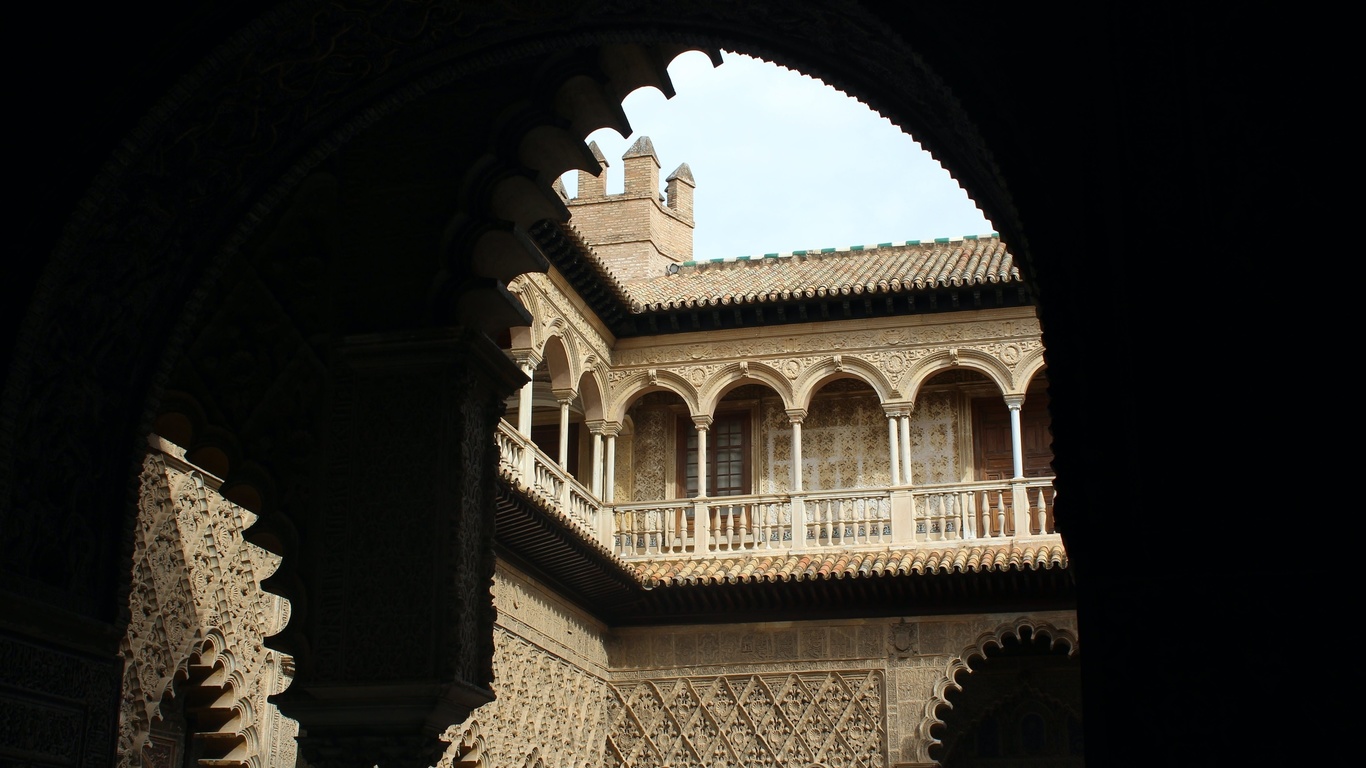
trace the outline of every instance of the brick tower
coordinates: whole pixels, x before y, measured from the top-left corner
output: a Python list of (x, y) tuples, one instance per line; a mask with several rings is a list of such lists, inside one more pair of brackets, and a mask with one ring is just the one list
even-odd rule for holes
[(605, 169), (608, 164), (594, 141), (588, 146), (602, 167), (596, 176), (578, 173), (578, 196), (566, 200), (572, 216), (572, 224), (622, 281), (626, 282), (663, 275), (669, 265), (691, 260), (693, 247), (693, 194), (695, 184), (690, 168), (684, 162), (668, 176), (664, 193), (660, 192), (659, 177), (660, 165), (651, 140), (643, 135), (622, 156), (625, 177), (624, 192), (607, 195)]

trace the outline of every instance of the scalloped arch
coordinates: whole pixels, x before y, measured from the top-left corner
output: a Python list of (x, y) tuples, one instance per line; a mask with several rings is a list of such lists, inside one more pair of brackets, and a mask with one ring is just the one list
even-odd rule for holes
[(487, 768), (486, 753), (486, 743), (481, 731), (480, 721), (472, 716), (462, 725), (451, 726), (442, 738), (452, 744), (446, 751), (445, 756), (451, 758), (450, 765), (460, 768)]
[[(170, 295), (173, 290), (204, 291), (220, 272), (217, 261), (243, 261), (249, 236), (305, 173), (357, 133), (449, 80), (476, 69), (470, 62), (529, 57), (572, 42), (646, 39), (671, 36), (696, 40), (726, 35), (739, 49), (798, 67), (862, 99), (900, 126), (914, 125), (926, 148), (950, 146), (950, 156), (936, 152), (946, 167), (955, 169), (965, 187), (975, 185), (974, 196), (997, 222), (1012, 216), (1003, 184), (995, 185), (994, 165), (949, 90), (924, 71), (912, 52), (887, 33), (862, 36), (865, 44), (850, 49), (844, 42), (867, 30), (878, 31), (854, 10), (832, 17), (822, 5), (801, 1), (777, 5), (737, 6), (735, 20), (718, 17), (710, 7), (669, 6), (653, 12), (664, 20), (610, 25), (602, 20), (576, 21), (587, 27), (543, 30), (530, 23), (499, 39), (495, 53), (475, 49), (498, 36), (472, 35), (468, 26), (451, 25), (455, 33), (433, 41), (423, 57), (450, 62), (429, 78), (408, 80), (374, 95), (372, 107), (345, 121), (334, 116), (304, 120), (296, 145), (287, 150), (301, 158), (291, 166), (276, 146), (253, 146), (254, 153), (243, 152), (240, 173), (268, 191), (244, 201), (234, 198), (244, 186), (225, 184), (231, 193), (217, 193), (217, 185), (203, 185), (202, 210), (215, 209), (212, 219), (177, 198), (183, 190), (203, 182), (195, 173), (173, 184), (149, 184), (124, 201), (118, 194), (92, 200), (52, 259), (51, 284), (66, 284), (66, 276), (88, 272), (95, 259), (81, 246), (107, 219), (115, 220), (137, 207), (172, 212), (167, 221), (194, 223), (223, 220), (220, 228), (232, 234), (181, 257), (174, 233), (150, 227), (136, 231), (142, 241), (127, 248), (134, 261), (147, 263), (146, 306), (181, 307)], [(278, 52), (282, 46), (271, 38), (307, 9), (295, 5), (278, 13), (275, 24), (252, 25), (180, 83), (93, 185), (91, 195), (105, 196), (116, 176), (132, 176), (163, 156), (155, 143), (168, 129), (179, 128), (178, 115), (193, 114), (224, 93), (217, 76), (231, 71), (247, 57)], [(72, 337), (96, 339), (115, 350), (123, 342), (161, 363), (143, 395), (142, 426), (147, 427), (156, 414), (169, 371), (185, 353), (197, 315), (213, 311), (191, 302), (159, 348), (137, 340), (142, 333), (135, 315), (103, 330), (72, 321)], [(6, 411), (27, 402), (28, 389), (52, 366), (57, 354), (38, 343), (43, 332), (65, 325), (53, 319), (63, 308), (39, 295), (18, 345), (25, 365), (14, 366), (23, 375), (6, 383)], [(84, 397), (90, 390), (102, 395), (106, 381), (85, 373), (69, 382), (59, 382), (48, 406), (40, 403), (33, 424), (62, 427), (84, 414), (85, 408), (71, 408), (69, 418), (47, 419), (82, 401), (105, 402), (98, 397)], [(263, 101), (262, 125), (279, 125), (314, 105), (302, 94), (287, 94), (275, 103)], [(229, 151), (218, 143), (243, 139), (238, 135), (182, 132), (199, 140), (205, 157), (215, 158)], [(336, 63), (337, 57), (297, 57), (299, 81)], [(121, 493), (127, 478), (118, 471), (92, 471), (93, 477), (116, 479), (101, 482), (98, 492)], [(97, 445), (128, 443), (106, 439), (115, 427), (105, 426), (73, 438)], [(357, 51), (355, 41), (339, 36), (329, 56), (343, 57)], [(6, 437), (0, 453), (32, 437), (24, 426)], [(159, 252), (174, 253), (182, 262), (160, 276)], [(785, 53), (775, 57), (763, 42), (781, 34)], [(413, 62), (402, 49), (394, 59), (394, 72)], [(46, 468), (32, 485), (56, 487)], [(347, 84), (334, 97), (339, 102), (363, 86)], [(104, 459), (98, 470), (129, 461), (122, 455)], [(73, 506), (98, 497), (96, 491), (77, 490), (90, 498), (74, 496)], [(378, 43), (398, 46), (397, 37), (380, 38)], [(627, 10), (645, 5), (638, 1), (619, 4)], [(311, 110), (314, 115), (337, 115), (342, 111)], [(847, 78), (829, 77), (830, 72), (849, 72)], [(110, 424), (121, 425), (132, 419), (109, 419)], [(829, 28), (835, 32), (823, 36), (816, 31)], [(203, 167), (226, 167), (209, 161)], [(101, 252), (120, 253), (116, 246)]]
[(699, 413), (711, 414), (728, 391), (747, 382), (766, 385), (781, 397), (785, 408), (795, 408), (792, 385), (785, 375), (768, 364), (760, 362), (749, 362), (745, 363), (729, 363), (706, 379), (699, 391)]
[(1028, 629), (1032, 638), (1047, 636), (1049, 640), (1048, 647), (1050, 652), (1061, 643), (1068, 646), (1068, 657), (1073, 658), (1080, 652), (1077, 636), (1073, 630), (1029, 617), (1019, 617), (980, 634), (973, 643), (947, 662), (944, 673), (933, 685), (934, 694), (925, 704), (921, 721), (916, 730), (915, 760), (930, 762), (929, 749), (943, 742), (933, 734), (933, 728), (945, 725), (939, 714), (942, 708), (952, 709), (952, 703), (946, 698), (950, 687), (960, 692), (963, 688), (956, 678), (961, 672), (972, 672), (973, 660), (985, 660), (989, 648), (1002, 648), (1007, 637), (1023, 641), (1022, 631)]
[(812, 397), (827, 383), (837, 378), (852, 377), (863, 381), (875, 390), (881, 403), (885, 403), (898, 397), (898, 393), (882, 371), (875, 364), (856, 356), (842, 356), (838, 368), (833, 356), (817, 363), (806, 370), (794, 384), (794, 400), (798, 408), (808, 408)]

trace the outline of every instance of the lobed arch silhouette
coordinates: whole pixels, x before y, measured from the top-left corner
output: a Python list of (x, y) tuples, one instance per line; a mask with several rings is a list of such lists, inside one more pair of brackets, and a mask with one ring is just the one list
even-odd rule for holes
[[(87, 670), (91, 680), (112, 679), (114, 640), (125, 623), (132, 482), (145, 433), (163, 427), (226, 473), (225, 494), (260, 515), (253, 538), (285, 558), (268, 586), (297, 604), (290, 628), (272, 642), (300, 658), (299, 681), (346, 673), (351, 660), (330, 647), (329, 579), (307, 497), (336, 466), (319, 465), (319, 451), (337, 445), (338, 430), (309, 429), (336, 409), (314, 410), (340, 357), (386, 363), (376, 337), (403, 336), (415, 357), (463, 344), (490, 395), (519, 383), (475, 342), (431, 330), (467, 323), (486, 332), (517, 320), (498, 296), (504, 249), (516, 252), (519, 230), (559, 214), (546, 194), (552, 167), (573, 167), (584, 127), (619, 117), (603, 83), (643, 85), (677, 49), (725, 47), (789, 66), (849, 92), (913, 135), (949, 169), (1010, 243), (1038, 297), (1047, 348), (1057, 471), (1066, 494), (1056, 513), (1077, 572), (1081, 619), (1087, 639), (1088, 755), (1120, 749), (1134, 714), (1166, 695), (1143, 671), (1178, 664), (1180, 649), (1157, 649), (1146, 666), (1125, 664), (1127, 611), (1159, 608), (1197, 633), (1209, 623), (1187, 592), (1215, 593), (1230, 577), (1196, 561), (1179, 577), (1147, 581), (1097, 568), (1106, 535), (1124, 528), (1081, 512), (1107, 502), (1123, 475), (1090, 449), (1112, 438), (1093, 418), (1113, 404), (1087, 386), (1096, 379), (1143, 385), (1118, 347), (1145, 339), (1141, 297), (1087, 287), (1080, 275), (1098, 260), (1117, 270), (1138, 246), (1077, 235), (1101, 233), (1106, 195), (1123, 203), (1120, 221), (1162, 221), (1167, 232), (1191, 236), (1191, 254), (1210, 237), (1179, 212), (1197, 202), (1240, 223), (1256, 177), (1205, 131), (1218, 120), (1198, 104), (1180, 103), (1196, 124), (1155, 127), (1141, 147), (1122, 141), (1121, 114), (1169, 105), (1162, 86), (1189, 77), (1211, 86), (1233, 77), (1203, 58), (1166, 61), (1137, 56), (1155, 40), (1217, 46), (1238, 66), (1246, 58), (1197, 17), (1169, 27), (1164, 15), (1101, 21), (1107, 33), (1044, 46), (1024, 39), (1033, 11), (849, 8), (837, 14), (818, 3), (750, 3), (738, 8), (667, 7), (629, 0), (593, 16), (554, 3), (456, 14), (416, 6), (384, 9), (262, 3), (158, 17), (146, 10), (144, 35), (164, 35), (172, 52), (122, 50), (64, 22), (52, 26), (128, 76), (150, 61), (172, 66), (132, 92), (107, 125), (73, 127), (98, 98), (74, 99), (37, 145), (75, 156), (35, 186), (47, 205), (34, 238), (34, 272), (5, 286), (15, 330), (0, 414), (0, 498), (5, 499), (6, 655), (30, 669), (30, 647)], [(319, 736), (349, 726), (357, 738), (422, 741), (426, 716), (451, 717), (477, 699), (486, 647), (468, 629), (492, 621), (486, 606), (468, 604), (469, 616), (435, 616), (442, 637), (469, 640), (460, 659), (431, 659), (435, 672), (470, 682), (469, 700), (452, 705), (429, 691), (416, 694), (402, 714), (368, 735), (303, 701), (292, 711)], [(381, 189), (348, 187), (363, 170), (375, 181), (409, 184), (409, 196), (377, 201), (370, 215), (391, 225), (382, 231), (337, 214), (337, 199)], [(394, 235), (393, 260), (328, 260), (355, 235)], [(1065, 72), (1071, 94), (1096, 85), (1106, 109), (1055, 122), (1068, 97), (1047, 89)], [(1154, 395), (1132, 405), (1135, 421), (1197, 415), (1195, 408), (1153, 386)], [(486, 570), (491, 530), (467, 518), (462, 574)], [(116, 707), (92, 693), (86, 734), (94, 765)], [(1187, 669), (1210, 690), (1244, 691), (1248, 683), (1217, 668)], [(427, 141), (425, 163), (387, 152), (421, 145), (425, 129), (444, 115), (457, 130)], [(1217, 170), (1174, 190), (1166, 185), (1195, 156)], [(1159, 445), (1155, 437), (1124, 435), (1121, 466)], [(451, 477), (440, 490), (479, 506), (479, 490)], [(1167, 743), (1208, 744), (1191, 726), (1173, 725)], [(299, 326), (288, 350), (263, 311)], [(470, 414), (452, 433), (491, 430), (486, 414)], [(1228, 307), (1212, 296), (1187, 316), (1202, 321)], [(562, 91), (571, 103), (595, 104), (559, 120), (553, 106)], [(1168, 461), (1195, 466), (1196, 447), (1176, 446)], [(286, 378), (286, 388), (250, 374), (265, 365)], [(374, 406), (400, 404), (371, 379)], [(1236, 88), (1217, 103), (1247, 114)], [(960, 44), (972, 34), (985, 42), (968, 57)], [(1115, 68), (1085, 67), (1076, 50)], [(342, 490), (375, 494), (366, 480)], [(395, 223), (410, 215), (424, 226), (405, 229)], [(376, 170), (384, 156), (409, 160)], [(441, 456), (478, 465), (478, 455)]]

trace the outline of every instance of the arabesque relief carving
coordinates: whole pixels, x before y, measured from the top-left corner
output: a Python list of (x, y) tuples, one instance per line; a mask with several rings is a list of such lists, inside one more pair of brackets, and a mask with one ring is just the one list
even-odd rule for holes
[(545, 768), (569, 768), (600, 764), (601, 747), (607, 735), (608, 683), (500, 626), (495, 631), (494, 669), (496, 700), (481, 707), (464, 723), (447, 730), (446, 739), (452, 742), (437, 768), (455, 768), (469, 764), (471, 748), (460, 735), (475, 727), (480, 735), (480, 764), (491, 766), (522, 766), (534, 752)]
[[(601, 361), (612, 360), (612, 352), (605, 338), (584, 319), (583, 313), (574, 304), (559, 286), (548, 276), (536, 273), (526, 273), (515, 278), (509, 285), (509, 290), (526, 302), (534, 318), (533, 337), (538, 349), (543, 348), (549, 334), (548, 327), (551, 322), (558, 319), (572, 332), (572, 341), (567, 341), (567, 346), (571, 343), (585, 358), (592, 356)], [(575, 380), (583, 371), (573, 371)]]
[(607, 660), (603, 630), (517, 572), (501, 565), (496, 572), (492, 591), (499, 616), (494, 634), (494, 700), (478, 709), (465, 722), (447, 730), (444, 738), (451, 743), (437, 768), (460, 768), (473, 765), (502, 766), (542, 765), (546, 768), (571, 768), (601, 764), (601, 751), (607, 735), (608, 684), (606, 680)]
[(884, 680), (879, 671), (706, 676), (651, 680), (613, 685), (610, 708), (611, 726), (603, 764), (622, 767), (709, 766), (720, 768), (803, 768), (815, 764), (880, 768), (886, 765), (883, 720)]
[[(226, 744), (237, 755), (263, 766), (292, 766), (295, 762), (297, 723), (285, 717), (266, 698), (287, 688), (292, 676), (292, 660), (265, 646), (265, 638), (278, 632), (289, 620), (289, 602), (260, 588), (260, 582), (276, 569), (279, 558), (244, 540), (242, 533), (256, 517), (216, 492), (216, 480), (182, 461), (173, 445), (158, 441), (170, 454), (153, 449), (145, 459), (141, 476), (129, 625), (121, 649), (125, 669), (118, 744), (120, 767), (159, 766), (158, 756), (178, 767), (186, 745), (160, 741), (152, 747), (151, 737), (161, 721), (185, 722), (184, 741), (198, 731), (224, 734), (214, 744)], [(216, 715), (202, 715), (204, 723), (182, 709), (200, 683), (213, 686)], [(216, 669), (224, 678), (205, 683), (202, 675)]]

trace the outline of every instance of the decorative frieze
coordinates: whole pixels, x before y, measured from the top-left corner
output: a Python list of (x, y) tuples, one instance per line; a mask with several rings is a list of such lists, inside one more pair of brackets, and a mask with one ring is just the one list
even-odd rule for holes
[(613, 365), (606, 377), (612, 391), (607, 396), (611, 402), (625, 402), (642, 387), (657, 387), (666, 374), (696, 393), (709, 393), (736, 377), (763, 381), (766, 371), (776, 372), (778, 382), (786, 380), (788, 386), (778, 388), (779, 393), (791, 398), (790, 408), (806, 403), (830, 373), (846, 373), (866, 380), (884, 399), (911, 398), (915, 384), (937, 368), (961, 366), (985, 367), (1003, 390), (1025, 389), (1043, 351), (1037, 321), (1031, 318), (1011, 317), (950, 324), (926, 324), (912, 328), (867, 328), (830, 323), (823, 330), (801, 335), (767, 336), (702, 343), (682, 340), (671, 342), (671, 337), (653, 338), (647, 347), (622, 343), (612, 357)]

